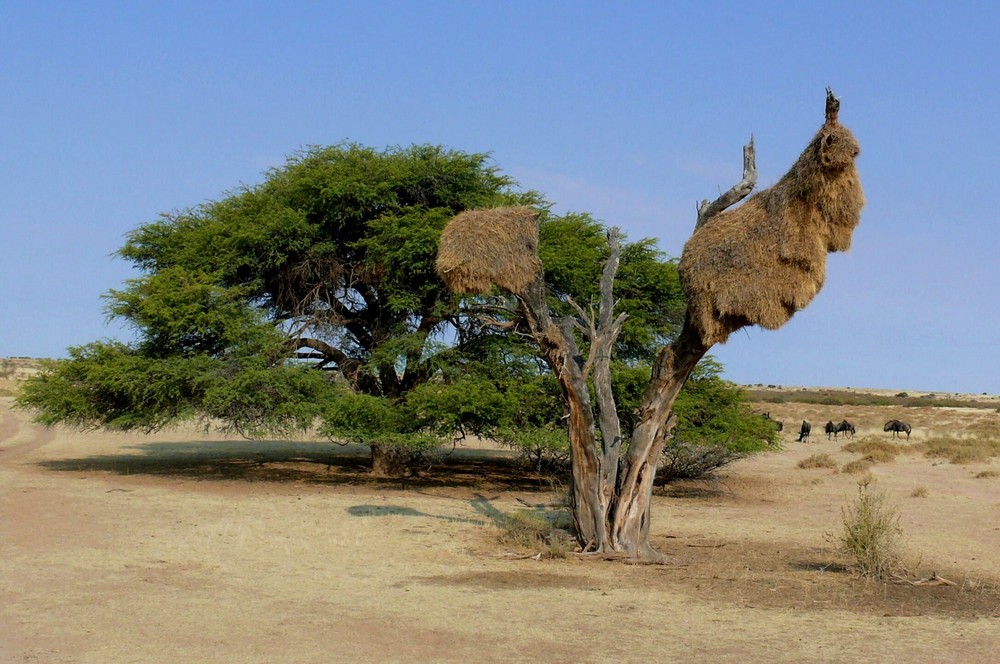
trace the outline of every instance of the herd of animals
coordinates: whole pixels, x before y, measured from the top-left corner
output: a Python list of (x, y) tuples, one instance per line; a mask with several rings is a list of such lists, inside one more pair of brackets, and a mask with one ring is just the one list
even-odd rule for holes
[[(828, 438), (835, 438), (842, 433), (846, 436), (853, 437), (856, 432), (855, 426), (845, 419), (839, 423), (828, 421), (823, 428)], [(892, 419), (885, 423), (883, 432), (891, 432), (894, 438), (903, 433), (909, 438), (912, 431), (911, 425), (898, 419)], [(810, 422), (803, 420), (799, 432), (797, 442), (806, 442), (811, 435), (812, 427)], [(771, 419), (770, 413), (764, 413), (763, 417), (776, 423), (779, 432), (783, 430), (783, 421)]]

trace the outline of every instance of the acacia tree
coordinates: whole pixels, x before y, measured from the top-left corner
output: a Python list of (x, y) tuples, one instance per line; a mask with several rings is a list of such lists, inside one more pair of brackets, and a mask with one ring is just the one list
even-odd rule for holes
[(106, 295), (108, 316), (128, 321), (138, 333), (137, 343), (97, 342), (70, 350), (70, 358), (28, 384), (20, 403), (37, 410), (41, 421), (123, 429), (154, 429), (188, 417), (204, 416), (253, 437), (309, 427), (317, 416), (329, 415), (324, 432), (349, 436), (358, 430), (336, 414), (349, 410), (366, 413), (375, 425), (365, 438), (378, 465), (395, 443), (428, 441), (428, 419), (389, 415), (418, 386), (427, 383), (449, 359), (440, 352), (441, 332), (449, 327), (467, 332), (470, 319), (462, 313), (460, 299), (447, 291), (433, 273), (439, 231), (450, 217), (467, 208), (514, 203), (539, 204), (537, 194), (515, 192), (512, 180), (498, 172), (485, 154), (469, 154), (426, 145), (380, 151), (354, 144), (306, 149), (269, 173), (262, 184), (236, 190), (219, 200), (161, 217), (132, 231), (118, 253), (143, 274)]
[[(439, 236), (447, 220), (463, 210), (516, 203), (536, 205), (544, 217), (542, 250), (551, 290), (585, 299), (595, 295), (600, 263), (607, 254), (601, 225), (584, 214), (550, 215), (537, 193), (516, 193), (511, 180), (493, 168), (487, 155), (458, 153), (429, 145), (379, 151), (349, 144), (308, 149), (269, 173), (262, 185), (240, 188), (217, 201), (166, 215), (131, 232), (119, 253), (142, 273), (107, 295), (108, 314), (131, 324), (138, 333), (136, 343), (101, 341), (70, 349), (70, 357), (27, 383), (19, 403), (36, 411), (39, 422), (150, 431), (187, 418), (203, 418), (251, 437), (281, 435), (319, 423), (321, 434), (370, 445), (375, 471), (386, 474), (403, 473), (413, 456), (448, 439), (455, 431), (494, 432), (500, 427), (513, 438), (554, 424), (563, 413), (552, 406), (552, 383), (544, 380), (523, 343), (482, 323), (483, 316), (503, 316), (509, 306), (496, 298), (461, 298), (448, 291), (433, 271)], [(633, 317), (621, 337), (621, 356), (631, 358), (674, 333), (684, 306), (675, 263), (663, 259), (648, 240), (625, 245), (619, 288)], [(524, 401), (535, 399), (538, 407), (523, 408)]]

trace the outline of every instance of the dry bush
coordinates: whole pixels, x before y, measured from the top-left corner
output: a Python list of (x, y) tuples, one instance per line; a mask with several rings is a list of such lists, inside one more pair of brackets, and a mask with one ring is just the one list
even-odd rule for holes
[(546, 558), (564, 558), (574, 549), (574, 542), (567, 529), (572, 525), (568, 522), (568, 516), (565, 512), (548, 513), (531, 510), (521, 510), (505, 515), (499, 525), (498, 541), (502, 544), (515, 546), (540, 552)]
[(994, 470), (985, 470), (987, 471), (982, 471), (975, 476), (975, 478), (980, 479), (988, 479), (993, 478), (1000, 477), (1000, 471)]
[(824, 453), (813, 454), (813, 455), (798, 462), (797, 467), (804, 469), (816, 468), (837, 469), (838, 465), (836, 461), (828, 454)]
[(874, 463), (887, 462), (893, 461), (897, 455), (904, 451), (903, 447), (894, 443), (876, 438), (866, 437), (866, 438), (848, 443), (842, 446), (842, 450), (849, 452), (862, 454), (864, 458)]
[(913, 490), (910, 494), (911, 497), (923, 498), (928, 496), (929, 492), (927, 488), (923, 486), (921, 486), (913, 489)]
[(509, 207), (464, 211), (449, 221), (441, 236), (436, 266), (437, 273), (454, 293), (487, 294), (495, 285), (516, 294), (521, 293), (540, 276), (542, 268), (538, 253), (538, 216), (536, 211), (526, 206)]
[(900, 527), (898, 510), (887, 501), (885, 492), (873, 487), (870, 481), (859, 482), (857, 500), (841, 510), (842, 528), (840, 533), (832, 537), (839, 550), (851, 558), (858, 573), (863, 577), (874, 580), (888, 580), (902, 567), (902, 532)]
[(866, 458), (862, 458), (848, 463), (841, 468), (841, 472), (847, 474), (855, 474), (867, 471), (874, 465), (872, 461)]
[(689, 300), (688, 316), (706, 346), (724, 342), (733, 331), (750, 324), (777, 330), (814, 298), (824, 284), (827, 252), (849, 250), (853, 229), (858, 225), (865, 200), (855, 162), (861, 148), (849, 130), (838, 123), (839, 102), (828, 89), (826, 121), (789, 171), (771, 188), (759, 192), (738, 207), (711, 217), (695, 231), (684, 247), (678, 270)]

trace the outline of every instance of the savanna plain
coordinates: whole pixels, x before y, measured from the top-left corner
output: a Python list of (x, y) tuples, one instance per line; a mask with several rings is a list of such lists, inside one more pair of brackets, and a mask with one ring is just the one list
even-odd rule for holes
[[(293, 441), (246, 441), (191, 427), (140, 435), (39, 427), (13, 405), (16, 376), (0, 380), (0, 662), (871, 662), (1000, 662), (1000, 459), (1000, 398), (983, 395), (913, 395), (911, 400), (863, 390), (752, 388), (755, 408), (785, 422), (782, 450), (738, 461), (710, 480), (677, 482), (658, 489), (653, 502), (654, 544), (670, 558), (666, 565), (630, 565), (502, 540), (503, 526), (512, 514), (557, 512), (566, 490), (558, 479), (519, 467), (507, 452), (483, 443), (458, 447), (412, 478), (390, 481), (369, 476), (364, 450), (309, 438)], [(905, 568), (890, 582), (861, 580), (833, 541), (861, 481), (878, 488), (899, 513)], [(827, 438), (822, 425), (848, 419), (858, 428), (854, 439)], [(913, 425), (911, 439), (894, 440), (881, 427), (894, 417)], [(802, 419), (814, 425), (808, 442), (795, 441)]]

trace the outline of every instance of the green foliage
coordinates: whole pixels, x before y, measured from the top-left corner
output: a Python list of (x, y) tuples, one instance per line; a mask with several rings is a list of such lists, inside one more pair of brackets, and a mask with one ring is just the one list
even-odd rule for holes
[[(165, 215), (132, 231), (118, 254), (143, 273), (105, 296), (108, 315), (133, 325), (139, 340), (133, 345), (99, 342), (71, 350), (70, 357), (28, 384), (21, 405), (37, 410), (40, 422), (149, 431), (183, 419), (202, 418), (253, 436), (310, 426), (317, 415), (327, 418), (324, 430), (357, 439), (429, 444), (457, 427), (481, 428), (504, 417), (506, 397), (491, 394), (484, 382), (457, 381), (451, 368), (459, 354), (442, 352), (441, 330), (465, 326), (459, 299), (447, 291), (434, 272), (438, 238), (445, 223), (461, 210), (497, 205), (541, 203), (536, 193), (515, 193), (511, 179), (499, 173), (485, 154), (468, 154), (427, 145), (379, 151), (352, 143), (304, 150), (266, 174), (263, 184), (233, 190), (217, 201)], [(336, 373), (352, 390), (334, 388)], [(346, 419), (365, 415), (352, 425)]]
[(177, 421), (194, 417), (217, 418), (250, 437), (280, 434), (309, 427), (318, 412), (316, 405), (328, 389), (328, 382), (322, 375), (295, 367), (240, 367), (236, 360), (224, 360), (207, 356), (148, 357), (121, 343), (96, 342), (85, 346), (70, 348), (70, 359), (49, 362), (43, 372), (25, 382), (17, 405), (37, 410), (37, 420), (45, 424), (62, 423), (86, 428), (103, 427), (108, 429), (154, 431)]
[[(614, 355), (618, 360), (648, 362), (655, 350), (674, 336), (680, 328), (685, 309), (685, 301), (674, 260), (666, 260), (652, 239), (630, 243), (623, 243), (619, 270), (615, 280), (616, 312), (628, 314), (628, 318), (618, 339)], [(539, 252), (544, 267), (547, 286), (551, 294), (550, 305), (560, 315), (572, 314), (572, 309), (563, 301), (567, 295), (584, 307), (598, 301), (601, 273), (609, 252), (606, 240), (607, 228), (586, 214), (571, 213), (561, 217), (543, 215), (540, 231)]]
[(742, 389), (720, 377), (721, 366), (707, 358), (697, 368), (678, 396), (673, 411), (678, 420), (672, 437), (665, 445), (656, 481), (665, 482), (674, 479), (701, 477), (746, 456), (763, 451), (777, 449), (780, 445), (776, 425), (753, 412)]

